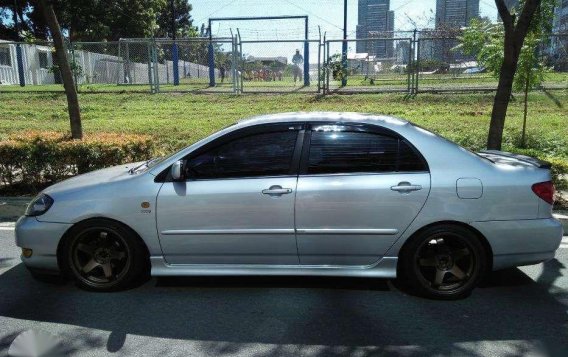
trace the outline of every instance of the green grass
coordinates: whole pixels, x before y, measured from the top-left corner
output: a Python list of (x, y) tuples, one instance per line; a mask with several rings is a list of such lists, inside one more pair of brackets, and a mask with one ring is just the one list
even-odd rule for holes
[[(323, 97), (307, 94), (267, 95), (196, 94), (164, 93), (154, 95), (139, 93), (124, 92), (120, 93), (80, 93), (80, 100), (84, 132), (113, 132), (147, 134), (153, 137), (160, 151), (167, 152), (190, 144), (221, 128), (242, 118), (257, 114), (292, 111), (354, 111), (386, 114), (405, 118), (434, 131), (475, 151), (484, 147), (491, 113), (493, 94), (455, 94), (445, 95), (421, 94), (410, 100), (399, 94), (381, 94), (335, 95)], [(69, 131), (65, 96), (61, 93), (41, 93), (29, 92), (0, 92), (0, 140), (16, 132), (30, 130)], [(542, 157), (554, 157), (568, 162), (568, 91), (552, 92), (553, 99), (541, 92), (530, 93), (528, 124), (528, 147)], [(522, 102), (520, 97), (510, 104), (504, 136), (504, 149), (517, 152), (522, 122)]]

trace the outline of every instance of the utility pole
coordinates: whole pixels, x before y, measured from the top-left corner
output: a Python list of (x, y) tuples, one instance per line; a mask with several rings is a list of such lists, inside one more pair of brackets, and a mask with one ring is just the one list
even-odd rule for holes
[(342, 85), (343, 87), (347, 85), (347, 80), (346, 76), (347, 70), (347, 0), (344, 0), (344, 18), (343, 33), (342, 54), (342, 68), (343, 72), (342, 81)]
[(176, 17), (174, 0), (170, 0), (171, 10), (172, 13), (171, 24), (172, 37), (173, 41), (172, 47), (173, 77), (174, 86), (179, 85), (179, 69), (178, 65), (179, 59), (178, 47), (176, 43), (176, 26), (175, 22)]

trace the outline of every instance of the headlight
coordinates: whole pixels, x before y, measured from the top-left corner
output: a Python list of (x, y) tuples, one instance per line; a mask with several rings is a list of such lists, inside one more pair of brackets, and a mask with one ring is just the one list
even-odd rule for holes
[(27, 216), (38, 216), (43, 214), (49, 210), (52, 205), (54, 201), (51, 197), (45, 194), (40, 194), (28, 205), (25, 214)]

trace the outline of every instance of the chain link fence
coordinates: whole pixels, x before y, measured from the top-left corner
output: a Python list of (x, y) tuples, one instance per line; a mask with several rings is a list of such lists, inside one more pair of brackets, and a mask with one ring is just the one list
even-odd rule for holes
[(483, 68), (478, 65), (474, 56), (465, 55), (458, 47), (460, 41), (454, 37), (435, 36), (434, 34), (425, 33), (421, 33), (416, 42), (416, 63), (414, 92), (442, 92), (449, 91), (453, 92), (466, 91), (494, 91), (497, 87), (497, 79), (489, 73)]
[[(113, 91), (166, 92), (173, 91), (182, 92), (271, 93), (285, 92), (328, 93), (364, 93), (397, 92), (401, 93), (495, 91), (498, 80), (479, 65), (474, 57), (466, 55), (459, 50), (459, 34), (431, 31), (372, 33), (368, 39), (328, 40), (241, 40), (239, 36), (224, 38), (197, 38), (176, 40), (164, 39), (124, 39), (113, 42), (75, 42), (68, 45), (68, 58), (72, 66), (78, 90), (82, 92)], [(30, 44), (0, 41), (0, 91), (12, 90), (63, 91), (53, 44), (47, 42)], [(542, 40), (536, 50), (549, 69), (542, 87), (546, 89), (568, 89), (568, 33), (551, 35)]]
[(327, 92), (409, 92), (411, 88), (410, 63), (412, 62), (412, 38), (379, 37), (366, 39), (350, 40), (332, 40), (326, 41), (325, 87)]
[(261, 40), (257, 41), (239, 41), (239, 55), (238, 74), (241, 79), (240, 91), (249, 93), (276, 92), (318, 92), (321, 88), (321, 44), (319, 40), (307, 40), (269, 41)]

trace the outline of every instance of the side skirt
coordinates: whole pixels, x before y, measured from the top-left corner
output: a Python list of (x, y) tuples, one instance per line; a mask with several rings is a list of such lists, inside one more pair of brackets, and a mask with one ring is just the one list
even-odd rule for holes
[(397, 264), (398, 257), (384, 257), (374, 264), (365, 266), (312, 266), (290, 265), (209, 265), (201, 264), (197, 265), (189, 264), (167, 264), (162, 256), (150, 256), (151, 264), (151, 276), (232, 276), (255, 275), (284, 276), (331, 276), (354, 277), (396, 278)]

